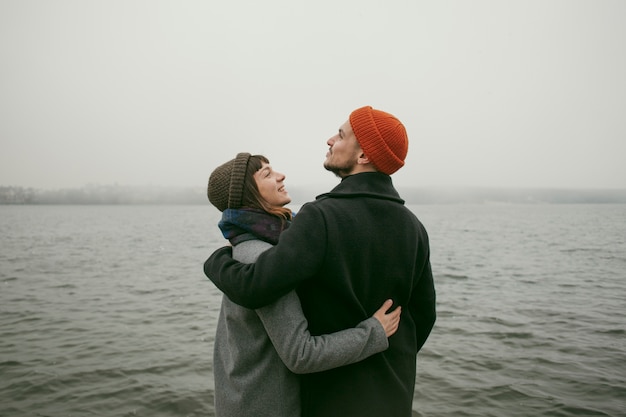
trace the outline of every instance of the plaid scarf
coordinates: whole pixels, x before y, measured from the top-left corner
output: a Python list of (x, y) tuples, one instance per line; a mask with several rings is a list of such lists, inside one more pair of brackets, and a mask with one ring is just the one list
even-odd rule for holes
[(262, 240), (274, 245), (277, 243), (280, 233), (289, 227), (290, 221), (278, 217), (270, 214), (262, 210), (256, 209), (243, 208), (241, 209), (227, 209), (223, 211), (222, 218), (218, 225), (224, 237), (233, 245), (249, 240), (258, 239)]

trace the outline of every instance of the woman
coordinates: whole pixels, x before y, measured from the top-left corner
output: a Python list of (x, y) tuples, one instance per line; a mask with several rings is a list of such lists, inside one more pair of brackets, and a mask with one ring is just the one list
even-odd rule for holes
[[(241, 416), (254, 416), (291, 417), (300, 416), (300, 394), (298, 373), (317, 372), (357, 362), (388, 348), (387, 338), (397, 331), (401, 308), (385, 314), (393, 303), (388, 299), (374, 316), (360, 323), (356, 327), (328, 335), (312, 336), (308, 331), (308, 325), (296, 293), (291, 292), (269, 306), (254, 310), (244, 308), (223, 297), (217, 328), (214, 351), (215, 411), (217, 417)], [(209, 178), (207, 194), (211, 203), (223, 213), (219, 226), (223, 234), (233, 244), (233, 257), (242, 262), (253, 263), (259, 254), (276, 243), (281, 232), (289, 226), (293, 213), (284, 206), (292, 201), (283, 183), (285, 176), (273, 170), (264, 156), (239, 153), (235, 158), (216, 168)]]

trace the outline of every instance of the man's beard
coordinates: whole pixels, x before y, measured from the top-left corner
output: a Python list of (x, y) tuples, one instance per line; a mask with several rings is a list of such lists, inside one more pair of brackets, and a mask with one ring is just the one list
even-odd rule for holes
[(355, 164), (347, 162), (341, 165), (337, 165), (330, 162), (324, 161), (324, 168), (329, 171), (334, 173), (338, 178), (343, 178), (351, 174), (353, 170)]

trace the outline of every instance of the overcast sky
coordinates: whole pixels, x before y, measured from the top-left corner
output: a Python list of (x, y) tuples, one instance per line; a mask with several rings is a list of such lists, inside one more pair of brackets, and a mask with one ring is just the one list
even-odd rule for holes
[(331, 0), (304, 2), (291, 0), (231, 1), (0, 0), (0, 184), (41, 188), (79, 187), (90, 184), (205, 186), (209, 173), (217, 166), (242, 151), (267, 155), (276, 169), (287, 174), (287, 186), (318, 184), (330, 187), (339, 181), (322, 167), (329, 139), (355, 108), (367, 105), (395, 114), (407, 127), (410, 143), (406, 166), (392, 176), (396, 185), (426, 187), (459, 186), (516, 187), (626, 188), (626, 2), (622, 0), (525, 0), (505, 1)]

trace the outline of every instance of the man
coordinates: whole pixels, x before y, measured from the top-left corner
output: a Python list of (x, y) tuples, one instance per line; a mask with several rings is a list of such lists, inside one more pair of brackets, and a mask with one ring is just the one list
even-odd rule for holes
[(343, 416), (411, 416), (416, 372), (416, 355), (428, 337), (435, 321), (435, 292), (429, 257), (429, 244), (426, 230), (413, 213), (409, 211), (393, 186), (390, 175), (403, 166), (408, 149), (408, 138), (403, 124), (392, 115), (368, 106), (354, 110), (335, 136), (328, 140), (329, 149), (323, 166), (341, 178), (341, 183), (330, 192), (319, 196), (302, 207), (289, 229), (282, 234), (277, 245), (260, 255), (255, 264), (243, 264), (233, 261), (229, 247), (218, 249), (204, 264), (205, 273), (231, 300), (248, 308), (258, 308), (271, 302), (296, 287), (312, 334), (317, 335), (351, 327), (376, 311), (381, 299), (390, 298), (404, 309), (398, 332), (389, 339), (389, 349), (358, 363), (324, 372), (302, 376), (302, 415), (324, 417)]

